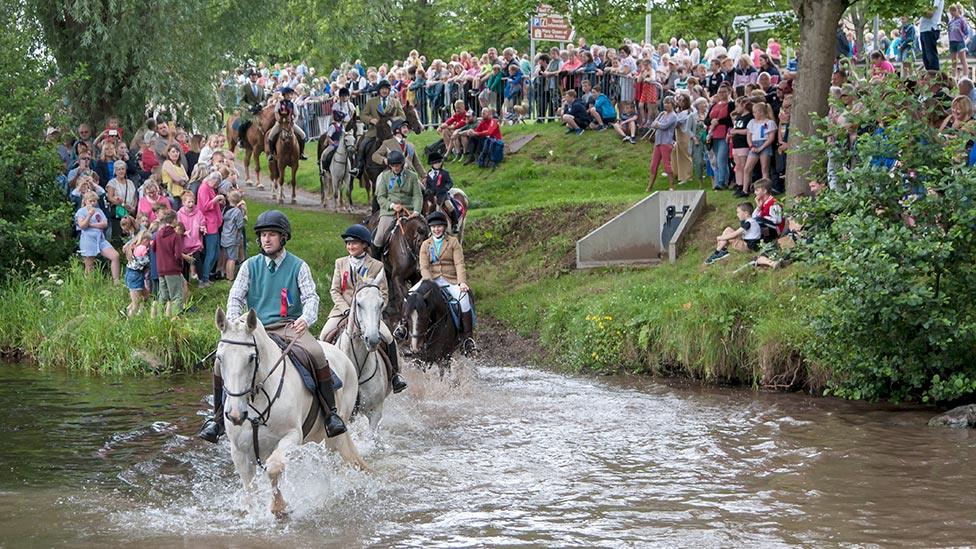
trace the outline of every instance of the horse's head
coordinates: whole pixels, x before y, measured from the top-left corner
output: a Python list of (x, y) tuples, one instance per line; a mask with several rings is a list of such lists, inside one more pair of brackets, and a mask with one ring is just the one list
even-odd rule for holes
[(404, 236), (411, 249), (415, 254), (418, 253), (423, 243), (430, 236), (430, 230), (425, 219), (421, 215), (417, 215), (408, 218), (402, 219), (401, 224)]
[(251, 398), (259, 365), (257, 340), (259, 335), (263, 336), (263, 328), (258, 321), (255, 311), (251, 308), (245, 317), (238, 319), (227, 319), (222, 309), (218, 307), (215, 316), (215, 324), (221, 334), (216, 353), (220, 374), (223, 379), (226, 395), (224, 408), (226, 418), (236, 425), (240, 425), (247, 417), (248, 402)]
[(386, 275), (381, 271), (377, 276), (358, 287), (354, 296), (353, 303), (352, 319), (349, 323), (349, 330), (353, 329), (353, 324), (358, 328), (364, 343), (369, 351), (374, 351), (381, 341), (380, 328), (382, 321), (382, 313), (385, 306), (385, 301), (379, 285)]
[(411, 291), (404, 300), (402, 321), (406, 327), (410, 340), (409, 348), (412, 354), (419, 354), (426, 345), (429, 330), (431, 323), (431, 315), (432, 309), (430, 301), (436, 286), (429, 281), (423, 281), (415, 291)]
[(343, 145), (349, 155), (354, 154), (356, 149), (356, 135), (352, 132), (345, 132), (342, 139)]
[(415, 107), (408, 102), (404, 106), (404, 111), (406, 120), (411, 130), (416, 134), (421, 134), (423, 130), (423, 126), (420, 120), (419, 115)]

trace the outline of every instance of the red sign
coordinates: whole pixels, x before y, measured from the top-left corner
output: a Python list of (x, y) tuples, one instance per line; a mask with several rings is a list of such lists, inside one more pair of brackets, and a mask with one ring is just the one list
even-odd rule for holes
[(551, 41), (568, 42), (573, 40), (574, 30), (568, 18), (559, 14), (553, 13), (551, 6), (540, 4), (538, 9), (538, 13), (531, 18), (530, 31), (530, 38), (534, 40), (544, 40)]

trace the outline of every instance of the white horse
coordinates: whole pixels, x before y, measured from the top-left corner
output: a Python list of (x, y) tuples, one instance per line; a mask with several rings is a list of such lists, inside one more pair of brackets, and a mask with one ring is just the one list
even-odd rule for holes
[[(352, 180), (350, 158), (354, 155), (356, 146), (356, 137), (351, 131), (343, 134), (342, 141), (337, 147), (329, 165), (322, 175), (322, 206), (328, 208), (333, 208), (337, 210), (343, 209), (343, 197), (345, 198), (346, 208), (352, 210)], [(321, 157), (320, 162), (325, 159)]]
[[(271, 512), (280, 519), (286, 516), (286, 506), (278, 485), (285, 463), (287, 450), (307, 442), (319, 442), (325, 439), (327, 447), (338, 452), (346, 462), (362, 470), (369, 469), (347, 433), (326, 440), (322, 414), (317, 420), (307, 437), (303, 437), (303, 423), (316, 397), (306, 389), (300, 375), (287, 357), (280, 361), (283, 352), (270, 338), (252, 310), (237, 320), (227, 319), (222, 309), (218, 308), (215, 317), (216, 326), (221, 333), (216, 355), (221, 367), (225, 391), (225, 428), (231, 447), (231, 456), (246, 491), (250, 494), (257, 464), (265, 466), (272, 488)], [(321, 342), (330, 365), (344, 385), (335, 392), (338, 415), (348, 422), (357, 398), (358, 385), (352, 363), (334, 346)], [(254, 443), (256, 431), (257, 449)]]
[(385, 275), (382, 270), (373, 280), (359, 286), (356, 290), (346, 327), (339, 336), (336, 345), (352, 362), (357, 372), (359, 387), (359, 409), (367, 416), (371, 429), (376, 430), (382, 417), (384, 401), (391, 392), (392, 387), (384, 361), (376, 349), (383, 341), (380, 331), (383, 310), (385, 306), (383, 296), (379, 284)]

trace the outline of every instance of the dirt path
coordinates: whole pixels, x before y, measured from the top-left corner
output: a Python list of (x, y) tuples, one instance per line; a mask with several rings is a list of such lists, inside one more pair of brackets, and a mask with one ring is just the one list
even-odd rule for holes
[[(296, 187), (296, 204), (290, 204), (290, 198), (291, 192), (290, 188), (286, 185), (283, 205), (299, 209), (325, 211), (321, 206), (320, 197), (315, 194), (305, 190), (300, 187)], [(271, 183), (267, 170), (262, 170), (262, 182), (265, 188), (261, 189), (242, 181), (241, 187), (245, 194), (246, 199), (266, 204), (277, 204), (277, 201), (272, 197), (271, 188)], [(243, 163), (239, 160), (234, 160), (243, 181), (245, 171)]]

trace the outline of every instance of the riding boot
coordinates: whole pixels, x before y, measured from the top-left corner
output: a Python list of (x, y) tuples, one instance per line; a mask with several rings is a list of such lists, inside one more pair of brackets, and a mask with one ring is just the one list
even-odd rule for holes
[(318, 392), (325, 404), (324, 407), (328, 409), (325, 413), (325, 426), (327, 437), (331, 438), (342, 434), (346, 431), (346, 427), (343, 421), (338, 414), (335, 399), (335, 395), (331, 373), (327, 367), (320, 370), (316, 370), (316, 376), (318, 380), (317, 386)]
[(270, 138), (266, 140), (266, 150), (267, 158), (269, 163), (273, 161), (274, 157), (274, 145)]
[(397, 347), (395, 341), (387, 344), (387, 354), (390, 360), (392, 368), (392, 377), (391, 382), (393, 393), (398, 393), (407, 388), (407, 384), (400, 375), (400, 369), (397, 352)]
[(296, 136), (299, 146), (299, 152), (300, 160), (308, 160), (308, 159), (304, 153), (305, 146), (306, 142), (304, 139), (298, 138)]
[(213, 382), (214, 412), (212, 418), (208, 419), (199, 433), (197, 437), (212, 443), (217, 443), (218, 439), (225, 431), (223, 417), (223, 384), (221, 376), (213, 375)]
[(476, 350), (476, 346), (472, 336), (473, 324), (473, 315), (471, 311), (461, 313), (461, 323), (462, 327), (461, 340), (461, 351), (463, 355), (468, 356)]
[(459, 212), (457, 207), (453, 207), (449, 213), (451, 221), (451, 231), (455, 234), (459, 233)]

